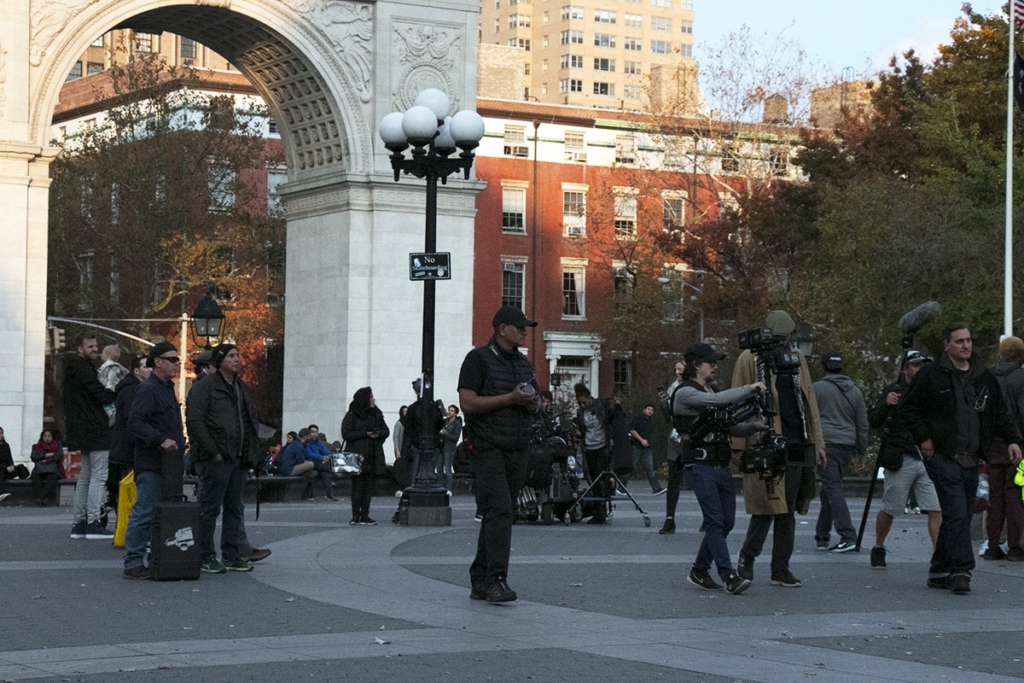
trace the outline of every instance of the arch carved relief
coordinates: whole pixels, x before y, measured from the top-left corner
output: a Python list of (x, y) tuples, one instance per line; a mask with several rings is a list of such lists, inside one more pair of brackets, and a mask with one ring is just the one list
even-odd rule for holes
[(452, 101), (452, 112), (460, 108), (455, 84), (449, 75), (454, 64), (461, 60), (461, 39), (460, 28), (456, 26), (430, 25), (396, 22), (394, 26), (393, 45), (394, 51), (399, 57), (399, 61), (404, 67), (397, 79), (397, 85), (392, 95), (393, 111), (403, 111), (412, 106), (418, 93), (428, 88), (437, 88), (445, 92)]

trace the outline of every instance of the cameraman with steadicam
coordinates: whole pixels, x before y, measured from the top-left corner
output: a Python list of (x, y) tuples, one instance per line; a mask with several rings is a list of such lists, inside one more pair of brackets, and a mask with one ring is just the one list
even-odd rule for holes
[(733, 569), (726, 539), (735, 522), (736, 500), (730, 464), (732, 458), (730, 436), (747, 436), (764, 427), (764, 423), (748, 422), (727, 429), (718, 428), (699, 441), (689, 440), (695, 422), (703, 410), (728, 406), (766, 390), (765, 384), (758, 382), (717, 393), (710, 384), (715, 375), (718, 361), (725, 357), (705, 343), (691, 345), (684, 354), (683, 382), (675, 393), (673, 403), (673, 425), (678, 434), (683, 435), (681, 463), (691, 471), (693, 489), (702, 510), (705, 533), (695, 561), (687, 577), (688, 582), (706, 590), (722, 590), (724, 586), (711, 579), (710, 570), (713, 560), (727, 592), (738, 595), (750, 586), (751, 581), (738, 575)]

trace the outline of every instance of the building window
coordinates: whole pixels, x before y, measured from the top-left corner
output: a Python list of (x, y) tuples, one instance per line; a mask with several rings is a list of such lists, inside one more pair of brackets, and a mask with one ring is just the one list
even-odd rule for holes
[(578, 131), (565, 131), (564, 136), (564, 146), (566, 151), (583, 151), (585, 148), (585, 133)]
[(634, 188), (617, 187), (613, 189), (614, 203), (614, 222), (615, 238), (620, 239), (631, 239), (636, 237), (637, 231), (637, 200), (638, 190)]
[(532, 26), (531, 17), (530, 15), (512, 14), (509, 17), (509, 28), (512, 29), (520, 27), (526, 28)]
[(721, 145), (720, 158), (721, 173), (739, 173), (741, 164), (738, 152), (733, 145), (726, 143)]
[(616, 24), (616, 12), (613, 11), (597, 9), (595, 12), (594, 20), (598, 23), (609, 24)]
[(637, 28), (641, 28), (643, 19), (642, 15), (637, 14), (625, 13), (624, 24), (626, 27)]
[(640, 99), (641, 94), (641, 90), (639, 86), (633, 85), (624, 85), (623, 90), (624, 91), (623, 95), (625, 99)]
[(585, 281), (586, 261), (581, 259), (567, 259), (562, 259), (563, 306), (562, 313), (562, 319), (585, 319)]
[(525, 215), (526, 189), (522, 187), (502, 187), (502, 232), (523, 234), (526, 232), (525, 225)]
[(573, 68), (583, 68), (583, 55), (576, 55), (568, 54), (566, 55), (562, 55), (560, 59), (560, 69)]
[(79, 273), (79, 281), (80, 287), (89, 288), (93, 285), (94, 251), (89, 250), (80, 254), (74, 259)]
[(530, 62), (526, 62), (525, 64), (524, 62), (524, 75), (531, 75), (531, 64)]
[(235, 185), (236, 181), (236, 172), (231, 167), (215, 164), (210, 164), (208, 170), (208, 186), (209, 198), (208, 211), (213, 212), (227, 212), (234, 208), (236, 195)]
[(502, 268), (502, 306), (513, 306), (521, 310), (525, 309), (525, 263), (517, 262), (503, 261)]
[(81, 78), (83, 74), (82, 67), (82, 62), (75, 62), (69, 72), (65, 82), (75, 80)]
[(526, 144), (525, 129), (525, 125), (516, 125), (506, 124), (504, 128), (504, 154), (519, 157), (527, 157), (529, 154), (529, 149)]
[(582, 20), (584, 17), (584, 8), (581, 6), (576, 6), (570, 5), (561, 7), (561, 18), (563, 21), (572, 20)]
[(593, 85), (593, 94), (598, 95), (615, 96), (614, 84), (605, 82), (595, 82)]
[(651, 49), (653, 54), (670, 54), (672, 50), (672, 43), (669, 41), (651, 40)]
[(135, 51), (142, 53), (153, 53), (153, 37), (151, 34), (143, 33), (135, 33), (134, 37), (135, 39)]
[(87, 221), (91, 222), (93, 215), (93, 189), (86, 178), (82, 178), (79, 185), (80, 189), (80, 215)]
[(586, 237), (586, 192), (582, 189), (570, 188), (563, 190), (563, 217), (564, 235), (568, 237)]
[(531, 51), (531, 39), (513, 38), (508, 40), (508, 45), (512, 47), (517, 47), (522, 48), (526, 51)]
[(633, 164), (636, 160), (636, 139), (631, 133), (624, 135), (616, 135), (616, 155), (615, 162), (622, 164)]
[(672, 0), (651, 0), (651, 5), (655, 7), (672, 8)]
[(548, 72), (548, 62), (545, 58), (543, 61), (542, 59), (542, 65), (541, 73), (543, 74)]
[(670, 17), (651, 17), (651, 29), (655, 31), (670, 32), (671, 30), (671, 25), (672, 21)]
[(616, 48), (616, 36), (612, 34), (595, 33), (594, 45), (597, 47), (612, 48)]
[(104, 40), (103, 35), (98, 36), (90, 45), (92, 47), (104, 47)]
[(625, 60), (624, 63), (623, 72), (628, 75), (641, 75), (642, 69), (641, 62), (637, 61)]
[(684, 34), (693, 34), (693, 21), (683, 20), (681, 24), (681, 32)]
[(594, 69), (598, 71), (611, 72), (615, 72), (615, 59), (599, 58), (594, 58)]
[(562, 79), (560, 82), (560, 93), (578, 92), (582, 92), (583, 88), (583, 81), (578, 79)]
[(680, 9), (684, 11), (693, 11), (694, 7), (693, 6), (693, 0), (680, 0)]
[(677, 137), (665, 138), (663, 165), (667, 168), (674, 169), (681, 169), (687, 166), (687, 148), (684, 140)]
[(185, 37), (181, 37), (180, 41), (180, 58), (194, 60), (196, 57), (196, 44), (194, 40)]
[(560, 37), (561, 45), (570, 45), (575, 44), (582, 45), (584, 42), (584, 36), (583, 31), (571, 30), (561, 32)]
[(685, 203), (686, 195), (683, 193), (667, 191), (662, 193), (663, 215), (663, 229), (666, 231), (680, 230), (685, 224)]
[(613, 359), (613, 396), (624, 396), (628, 395), (632, 382), (633, 369), (631, 359)]
[(692, 58), (692, 45), (684, 43), (680, 45), (680, 57), (687, 58)]
[(628, 51), (642, 51), (642, 41), (640, 38), (630, 37), (625, 37), (623, 48)]
[(268, 120), (268, 134), (272, 135), (279, 134), (279, 130), (276, 121), (273, 117), (268, 117), (267, 122)]
[(109, 253), (110, 268), (109, 277), (109, 291), (111, 303), (115, 305), (119, 305), (120, 295), (120, 272), (119, 274), (117, 259), (112, 250)]
[(87, 75), (91, 75), (103, 72), (104, 70), (104, 66), (102, 63), (90, 62), (87, 65)]
[(267, 215), (273, 217), (282, 217), (286, 214), (284, 204), (278, 192), (278, 187), (288, 180), (286, 169), (282, 167), (267, 167)]

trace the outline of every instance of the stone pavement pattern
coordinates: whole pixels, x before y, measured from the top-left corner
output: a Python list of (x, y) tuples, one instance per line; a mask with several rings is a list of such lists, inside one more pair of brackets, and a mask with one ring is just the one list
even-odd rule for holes
[[(301, 679), (353, 681), (808, 681), (1024, 681), (1024, 565), (980, 560), (969, 597), (924, 587), (929, 549), (923, 515), (898, 517), (890, 537), (889, 569), (870, 570), (867, 551), (837, 556), (814, 551), (813, 511), (800, 521), (792, 570), (805, 584), (798, 590), (768, 584), (768, 552), (756, 563), (753, 587), (742, 596), (702, 591), (684, 581), (700, 540), (698, 507), (690, 494), (681, 498), (676, 535), (658, 535), (663, 500), (640, 494), (655, 524), (646, 529), (630, 504), (620, 502), (611, 526), (520, 525), (515, 528), (510, 582), (521, 600), (501, 606), (468, 600), (468, 571), (478, 533), (471, 496), (455, 496), (451, 528), (349, 527), (348, 501), (265, 505), (257, 522), (249, 509), (246, 523), (252, 540), (275, 551), (250, 574), (205, 575), (196, 582), (132, 582), (121, 580), (121, 552), (100, 541), (70, 541), (68, 510), (0, 507), (0, 681), (297, 681)], [(389, 517), (394, 499), (375, 499), (376, 517)], [(748, 520), (741, 514), (730, 547), (737, 549)], [(863, 500), (852, 499), (851, 509), (863, 510)]]

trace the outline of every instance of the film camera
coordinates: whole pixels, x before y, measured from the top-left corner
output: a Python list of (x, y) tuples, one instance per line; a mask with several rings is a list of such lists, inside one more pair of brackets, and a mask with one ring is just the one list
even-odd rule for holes
[(744, 473), (758, 473), (761, 479), (771, 479), (779, 477), (786, 472), (787, 464), (787, 451), (785, 437), (775, 434), (763, 434), (759, 443), (745, 450), (740, 461), (740, 470)]
[(739, 333), (738, 338), (740, 350), (749, 350), (753, 353), (760, 353), (771, 349), (777, 346), (777, 342), (773, 339), (772, 330), (766, 326), (761, 328), (755, 328)]

